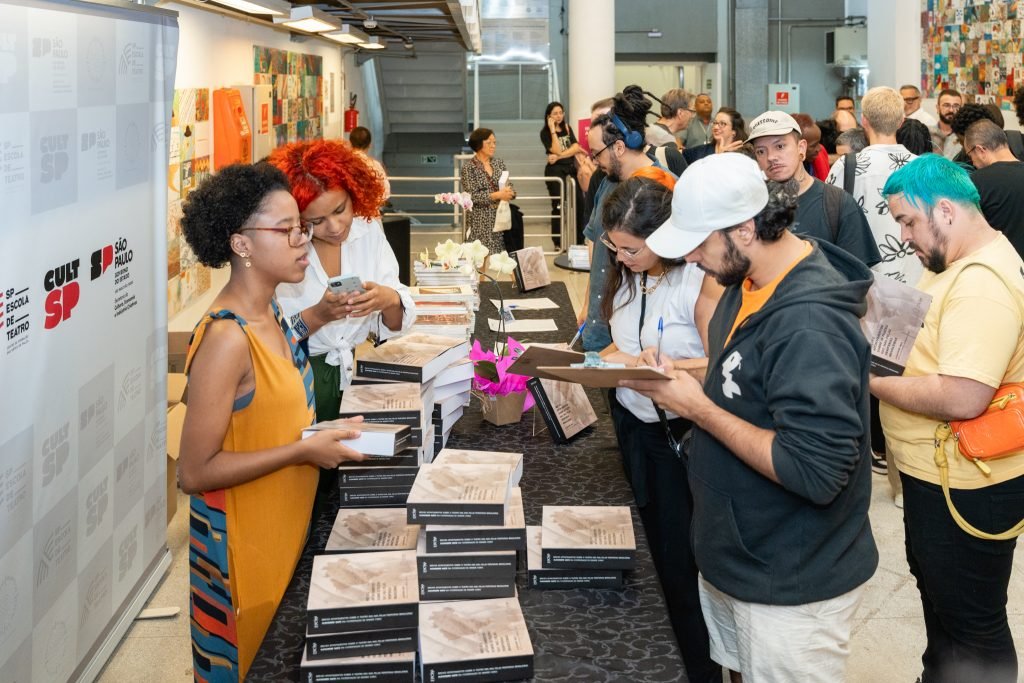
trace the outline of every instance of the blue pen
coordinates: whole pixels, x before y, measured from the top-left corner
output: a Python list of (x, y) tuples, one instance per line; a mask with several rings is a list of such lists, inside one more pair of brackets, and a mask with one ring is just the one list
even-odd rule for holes
[(573, 346), (581, 337), (585, 327), (586, 327), (586, 321), (584, 321), (579, 327), (577, 332), (568, 345), (567, 349), (571, 350)]
[(663, 317), (659, 317), (658, 326), (658, 341), (657, 346), (656, 357), (657, 363), (660, 368), (661, 364), (661, 351), (664, 328)]

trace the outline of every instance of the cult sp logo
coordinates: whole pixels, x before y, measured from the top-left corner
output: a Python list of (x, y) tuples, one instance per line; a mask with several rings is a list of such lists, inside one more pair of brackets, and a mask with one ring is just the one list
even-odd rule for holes
[(70, 167), (70, 135), (61, 133), (41, 137), (39, 141), (40, 165), (40, 183), (50, 183), (60, 180)]
[(46, 272), (43, 283), (46, 294), (44, 305), (45, 316), (44, 329), (52, 329), (69, 318), (80, 299), (80, 287), (78, 282), (80, 259), (74, 260)]

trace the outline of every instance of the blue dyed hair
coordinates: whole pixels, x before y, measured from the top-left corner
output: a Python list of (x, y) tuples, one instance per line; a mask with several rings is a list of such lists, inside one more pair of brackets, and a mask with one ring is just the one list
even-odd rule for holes
[(908, 203), (929, 214), (938, 201), (944, 198), (961, 205), (969, 205), (980, 211), (980, 195), (966, 171), (956, 164), (940, 155), (934, 154), (924, 154), (901, 168), (889, 176), (882, 190), (883, 197), (887, 200), (894, 195), (902, 194)]

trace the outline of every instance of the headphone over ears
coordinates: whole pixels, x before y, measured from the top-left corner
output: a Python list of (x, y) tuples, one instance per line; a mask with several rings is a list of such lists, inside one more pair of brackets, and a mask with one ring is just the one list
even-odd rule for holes
[(643, 148), (644, 144), (644, 137), (641, 133), (627, 128), (624, 124), (614, 112), (609, 112), (611, 121), (621, 133), (623, 136), (625, 145), (628, 149), (639, 150)]

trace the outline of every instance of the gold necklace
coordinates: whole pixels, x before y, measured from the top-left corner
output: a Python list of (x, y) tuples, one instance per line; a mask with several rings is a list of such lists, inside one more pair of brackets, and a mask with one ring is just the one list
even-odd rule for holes
[(653, 285), (648, 286), (644, 284), (644, 280), (641, 280), (640, 287), (643, 294), (646, 295), (652, 294), (657, 288), (663, 280), (667, 271), (656, 277)]

